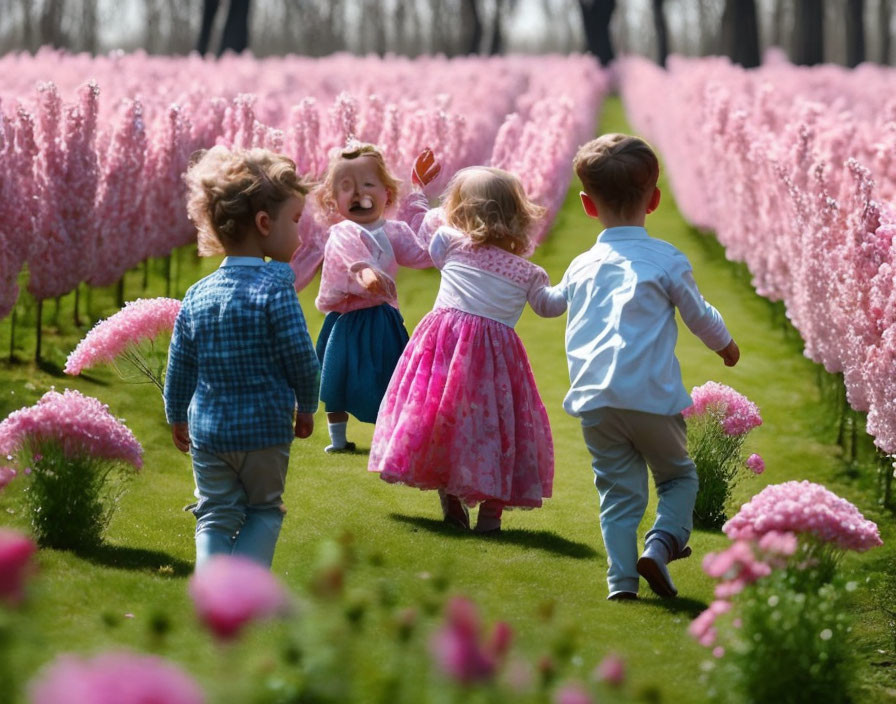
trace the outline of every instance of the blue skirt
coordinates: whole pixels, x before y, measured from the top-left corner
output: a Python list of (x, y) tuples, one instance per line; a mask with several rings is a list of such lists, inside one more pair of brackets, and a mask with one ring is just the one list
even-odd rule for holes
[(409, 339), (401, 314), (392, 305), (384, 304), (343, 314), (331, 312), (326, 316), (315, 348), (321, 365), (320, 397), (327, 412), (348, 412), (362, 422), (375, 423), (379, 407), (397, 363)]

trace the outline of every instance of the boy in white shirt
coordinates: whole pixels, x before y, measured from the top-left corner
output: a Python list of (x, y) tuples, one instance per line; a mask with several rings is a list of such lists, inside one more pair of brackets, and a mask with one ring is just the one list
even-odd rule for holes
[[(568, 299), (566, 345), (571, 387), (563, 402), (568, 413), (581, 419), (586, 446), (592, 454), (595, 483), (600, 495), (600, 521), (608, 559), (608, 600), (636, 599), (640, 574), (661, 598), (678, 594), (666, 566), (672, 560), (690, 555), (688, 544), (698, 483), (696, 469), (687, 452), (685, 424), (680, 412), (691, 404), (674, 351), (677, 335), (675, 308), (689, 329), (731, 367), (737, 363), (740, 353), (717, 310), (704, 300), (696, 285), (688, 259), (672, 245), (649, 236), (644, 226), (646, 216), (660, 204), (658, 157), (642, 139), (620, 134), (606, 134), (580, 147), (573, 165), (584, 187), (581, 197), (586, 214), (604, 224), (594, 247), (574, 259), (556, 290)], [(637, 530), (648, 504), (648, 465), (653, 475), (658, 495), (657, 518), (645, 538), (645, 551), (638, 557)]]

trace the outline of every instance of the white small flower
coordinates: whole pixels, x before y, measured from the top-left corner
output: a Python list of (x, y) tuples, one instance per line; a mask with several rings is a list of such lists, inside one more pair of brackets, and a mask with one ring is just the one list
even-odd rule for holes
[(825, 641), (827, 641), (831, 639), (833, 635), (832, 630), (830, 629), (824, 629), (820, 634), (820, 638)]
[(768, 606), (773, 607), (777, 606), (780, 600), (778, 596), (777, 595), (773, 595), (768, 598)]

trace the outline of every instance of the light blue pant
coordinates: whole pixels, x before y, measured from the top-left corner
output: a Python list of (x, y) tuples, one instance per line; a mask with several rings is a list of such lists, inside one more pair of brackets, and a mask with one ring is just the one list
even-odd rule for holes
[(687, 452), (686, 427), (681, 415), (668, 416), (615, 408), (600, 408), (583, 414), (582, 421), (585, 443), (591, 454), (596, 486), (600, 497), (600, 521), (608, 562), (607, 580), (610, 593), (621, 591), (638, 592), (638, 576), (636, 568), (638, 557), (637, 531), (648, 504), (648, 465), (653, 475), (658, 497), (657, 517), (645, 540), (661, 530), (676, 540), (678, 552), (687, 545), (692, 527), (694, 504), (698, 489), (698, 479), (695, 466)]
[(285, 444), (248, 452), (228, 452), (216, 453), (192, 448), (193, 470), (198, 502), (193, 512), (197, 520), (195, 535), (197, 569), (213, 554), (236, 554), (245, 556), (267, 567), (271, 565), (284, 514), (282, 499), (291, 445)]

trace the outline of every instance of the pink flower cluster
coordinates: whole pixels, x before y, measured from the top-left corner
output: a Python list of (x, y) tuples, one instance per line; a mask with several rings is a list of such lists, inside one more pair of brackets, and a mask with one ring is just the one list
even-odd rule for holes
[(726, 385), (710, 380), (701, 386), (694, 387), (691, 393), (693, 404), (682, 412), (683, 416), (688, 417), (710, 415), (716, 418), (721, 424), (728, 435), (737, 436), (744, 435), (762, 423), (758, 407), (743, 395)]
[(162, 333), (170, 334), (182, 303), (176, 299), (162, 297), (150, 299), (138, 299), (126, 303), (122, 309), (108, 318), (97, 323), (86, 335), (68, 357), (64, 370), (66, 374), (77, 375), (83, 370), (98, 364), (111, 362), (129, 348), (147, 340), (153, 340)]
[(13, 480), (17, 474), (17, 472), (15, 468), (7, 466), (0, 466), (0, 491)]
[(30, 684), (30, 701), (34, 704), (202, 704), (205, 700), (203, 692), (194, 680), (174, 664), (156, 656), (140, 655), (123, 652), (110, 652), (88, 659), (67, 655), (59, 657)]
[(512, 632), (508, 624), (501, 622), (496, 624), (490, 638), (485, 643), (481, 639), (481, 627), (477, 611), (473, 603), (464, 598), (456, 597), (447, 604), (445, 625), (433, 635), (431, 642), (431, 652), (437, 664), (445, 674), (461, 684), (466, 684), (491, 679), (509, 647), (512, 636)]
[(753, 453), (746, 459), (746, 465), (754, 474), (758, 475), (763, 473), (765, 469), (765, 464), (763, 459), (758, 453)]
[(219, 639), (228, 640), (235, 638), (246, 625), (253, 621), (285, 613), (289, 606), (288, 593), (273, 574), (269, 570), (247, 558), (227, 555), (220, 555), (212, 558), (202, 565), (190, 579), (189, 591), (199, 618)]
[(16, 531), (0, 527), (0, 600), (13, 604), (20, 602), (24, 593), (24, 582), (29, 571), (31, 557), (37, 548), (33, 541), (26, 536)]
[(142, 447), (133, 434), (123, 423), (110, 414), (107, 406), (96, 399), (82, 394), (75, 390), (66, 389), (62, 394), (51, 389), (35, 405), (15, 411), (0, 423), (0, 455), (12, 456), (24, 449), (32, 449), (37, 444), (49, 441), (58, 443), (67, 458), (86, 454), (97, 458), (123, 461), (138, 469), (142, 467)]
[(767, 486), (742, 507), (738, 514), (729, 520), (722, 529), (731, 540), (758, 540), (772, 531), (807, 535), (842, 550), (853, 550), (861, 552), (882, 544), (877, 525), (872, 521), (866, 519), (853, 504), (831, 492), (823, 486), (804, 480)]

